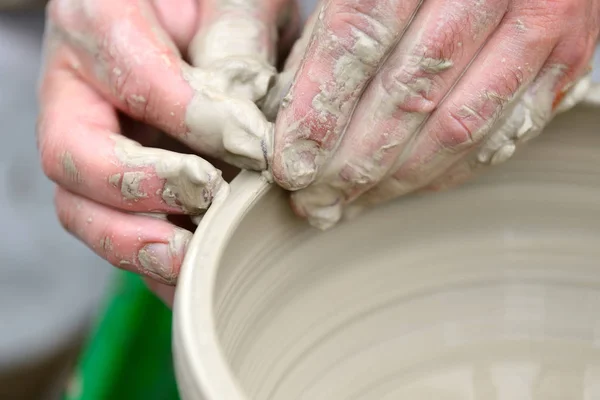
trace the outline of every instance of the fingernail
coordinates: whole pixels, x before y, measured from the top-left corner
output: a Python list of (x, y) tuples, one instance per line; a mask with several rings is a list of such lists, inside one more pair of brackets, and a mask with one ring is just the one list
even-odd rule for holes
[(316, 157), (318, 150), (316, 142), (307, 141), (299, 144), (294, 144), (283, 151), (282, 156), (286, 174), (286, 188), (292, 190), (296, 190), (304, 188), (311, 184), (315, 179), (317, 172)]
[(179, 270), (179, 266), (191, 237), (191, 233), (178, 229), (169, 243), (151, 243), (144, 246), (138, 253), (138, 259), (145, 272), (151, 277), (164, 283), (172, 285), (176, 283)]
[(157, 278), (166, 283), (170, 283), (174, 280), (173, 269), (169, 247), (167, 244), (161, 243), (153, 243), (145, 246), (138, 252), (138, 259), (145, 272), (155, 279)]

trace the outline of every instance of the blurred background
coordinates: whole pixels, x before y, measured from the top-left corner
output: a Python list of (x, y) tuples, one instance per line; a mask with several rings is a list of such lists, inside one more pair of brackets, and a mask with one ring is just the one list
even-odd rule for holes
[[(0, 250), (0, 400), (56, 399), (66, 396), (70, 399), (109, 399), (113, 398), (142, 399), (169, 399), (177, 397), (170, 357), (170, 311), (151, 295), (136, 277), (115, 270), (80, 243), (63, 231), (54, 213), (53, 195), (54, 186), (41, 171), (35, 140), (37, 109), (36, 91), (40, 66), (44, 18), (41, 0), (30, 0), (32, 11), (1, 11), (29, 0), (0, 0), (0, 124), (4, 141), (0, 149), (0, 213), (2, 220)], [(313, 5), (305, 1), (301, 10), (305, 16)], [(600, 70), (596, 69), (596, 81), (600, 81)], [(596, 55), (596, 66), (600, 60), (599, 51)]]
[[(40, 71), (45, 0), (0, 0), (0, 125), (4, 140), (0, 150), (0, 216), (2, 220), (0, 250), (0, 400), (107, 399), (177, 399), (177, 393), (171, 361), (170, 344), (171, 311), (152, 295), (137, 277), (121, 271), (117, 271), (64, 231), (55, 216), (53, 200), (54, 184), (45, 177), (41, 169), (35, 138), (37, 111), (37, 88)], [(301, 7), (305, 18), (314, 5), (314, 1), (304, 1)]]
[[(30, 12), (0, 12), (0, 124), (4, 140), (0, 150), (0, 216), (2, 220), (0, 253), (0, 399), (48, 399), (57, 398), (64, 381), (68, 378), (90, 326), (111, 280), (113, 268), (63, 231), (55, 215), (53, 200), (54, 186), (41, 171), (35, 141), (35, 129), (37, 113), (36, 94), (40, 63), (44, 16), (42, 7)], [(5, 1), (7, 5), (12, 1), (0, 0), (0, 8)]]

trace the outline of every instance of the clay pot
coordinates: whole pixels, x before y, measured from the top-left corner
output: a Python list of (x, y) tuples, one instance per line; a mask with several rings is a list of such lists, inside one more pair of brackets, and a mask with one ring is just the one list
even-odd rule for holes
[(598, 110), (580, 108), (559, 117), (542, 136), (518, 152), (513, 160), (460, 189), (434, 195), (406, 198), (377, 209), (322, 234), (291, 214), (285, 192), (264, 182), (258, 175), (244, 171), (232, 184), (230, 196), (210, 209), (198, 228), (183, 267), (175, 304), (174, 351), (182, 399), (231, 400), (263, 400), (434, 399), (439, 400), (536, 399), (600, 400), (600, 139)]

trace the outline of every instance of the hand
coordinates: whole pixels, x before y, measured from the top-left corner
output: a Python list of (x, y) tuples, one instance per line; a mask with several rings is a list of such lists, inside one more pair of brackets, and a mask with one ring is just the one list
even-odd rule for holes
[(324, 0), (311, 40), (306, 40), (306, 52), (289, 92), (283, 101), (276, 123), (272, 170), (275, 180), (282, 186), (293, 191), (292, 202), (297, 214), (308, 217), (313, 225), (326, 228), (336, 223), (342, 216), (381, 202), (419, 190), (440, 189), (461, 183), (486, 166), (500, 163), (511, 157), (520, 144), (538, 134), (556, 112), (581, 100), (589, 79), (579, 79), (587, 73), (600, 28), (600, 0), (425, 0), (390, 1), (366, 0)]
[[(200, 153), (223, 159), (239, 167), (265, 169), (264, 138), (273, 130), (256, 105), (265, 95), (275, 76), (276, 52), (292, 40), (297, 22), (287, 1), (150, 0), (52, 0), (48, 5), (44, 68), (40, 95), (41, 109), (38, 131), (38, 144), (45, 173), (57, 184), (56, 205), (59, 218), (66, 229), (115, 266), (140, 273), (166, 284), (174, 285), (191, 233), (170, 222), (172, 215), (196, 215), (202, 213), (227, 185), (218, 169), (198, 156), (145, 147), (139, 144), (156, 145), (162, 131)], [(283, 24), (288, 28), (278, 35), (271, 28)], [(184, 56), (191, 60), (194, 68), (184, 61)]]

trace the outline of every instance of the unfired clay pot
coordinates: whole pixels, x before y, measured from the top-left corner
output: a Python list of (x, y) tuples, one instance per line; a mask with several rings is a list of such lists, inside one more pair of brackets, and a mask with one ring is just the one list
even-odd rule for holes
[(284, 191), (266, 184), (259, 175), (246, 172), (237, 177), (226, 200), (210, 209), (198, 228), (183, 266), (175, 306), (174, 351), (182, 399), (231, 400), (401, 400), (600, 400), (600, 116), (597, 110), (580, 108), (559, 117), (547, 131), (502, 167), (497, 167), (472, 184), (445, 193), (402, 199), (322, 234), (292, 215)]

